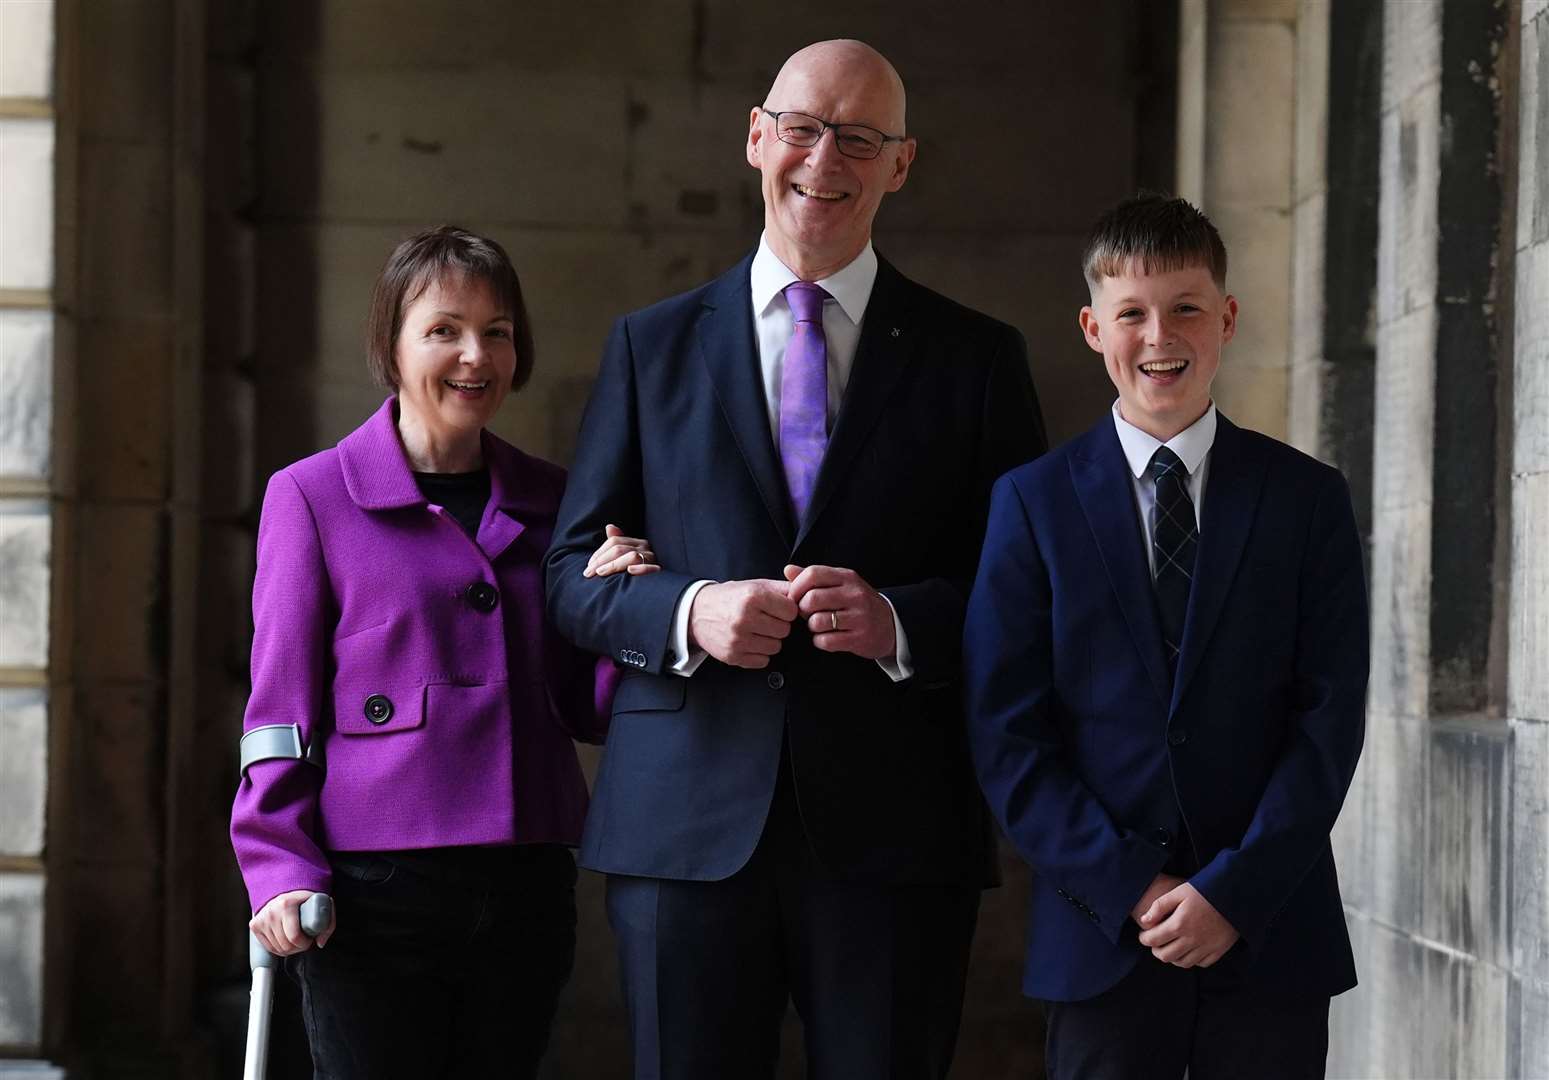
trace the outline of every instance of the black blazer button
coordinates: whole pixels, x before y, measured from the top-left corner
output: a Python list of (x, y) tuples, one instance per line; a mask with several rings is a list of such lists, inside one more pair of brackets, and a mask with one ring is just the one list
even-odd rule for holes
[(1188, 741), (1189, 737), (1187, 731), (1182, 729), (1169, 732), (1167, 736), (1167, 741), (1170, 746), (1177, 747), (1184, 745)]
[(364, 715), (371, 723), (380, 725), (389, 721), (393, 714), (394, 708), (389, 698), (380, 694), (373, 694), (366, 699), (364, 707)]
[(767, 679), (767, 684), (771, 689), (778, 690), (782, 689), (785, 683), (784, 675), (780, 672), (776, 671), (768, 674)]
[(483, 581), (478, 581), (468, 586), (465, 595), (465, 599), (475, 610), (485, 613), (493, 611), (498, 603), (498, 592), (493, 586)]
[(1173, 841), (1173, 836), (1167, 829), (1159, 827), (1151, 831), (1149, 835), (1152, 842), (1157, 846), (1161, 848), (1166, 849), (1170, 847)]

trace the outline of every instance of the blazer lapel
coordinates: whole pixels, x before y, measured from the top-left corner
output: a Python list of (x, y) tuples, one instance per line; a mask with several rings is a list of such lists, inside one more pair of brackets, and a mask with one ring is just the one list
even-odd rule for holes
[(877, 422), (893, 390), (914, 359), (920, 338), (907, 305), (909, 282), (879, 256), (877, 276), (867, 306), (852, 369), (817, 477), (806, 520), (802, 523), (794, 546), (799, 547), (826, 505)]
[(1242, 556), (1263, 487), (1267, 459), (1241, 431), (1218, 412), (1218, 428), (1210, 456), (1198, 550), (1172, 700), (1175, 709), (1199, 663), (1221, 613)]
[(1070, 464), (1072, 482), (1138, 652), (1162, 703), (1171, 700), (1171, 687), (1146, 555), (1144, 535), (1138, 519), (1131, 475), (1111, 418), (1106, 418), (1073, 448)]
[(771, 433), (752, 318), (749, 273), (751, 256), (715, 282), (706, 292), (696, 330), (701, 355), (722, 410), (747, 467), (784, 545), (791, 546), (794, 532), (789, 496)]

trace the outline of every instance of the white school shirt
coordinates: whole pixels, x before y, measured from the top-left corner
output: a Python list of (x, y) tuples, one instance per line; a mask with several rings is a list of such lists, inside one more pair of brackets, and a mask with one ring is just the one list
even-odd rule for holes
[[(869, 241), (860, 254), (835, 274), (815, 282), (829, 294), (823, 305), (822, 317), (827, 361), (827, 414), (830, 431), (852, 371), (864, 314), (876, 279), (878, 259)], [(780, 434), (780, 407), (784, 353), (794, 330), (794, 320), (782, 290), (800, 278), (777, 258), (762, 235), (750, 269), (752, 315), (771, 432), (778, 450)], [(693, 675), (708, 653), (688, 645), (689, 613), (695, 596), (710, 580), (699, 580), (684, 591), (675, 608), (671, 646), (672, 661), (666, 670), (686, 677)], [(905, 632), (895, 610), (896, 657), (876, 660), (895, 683), (913, 675)]]
[(1129, 468), (1145, 543), (1146, 556), (1153, 578), (1155, 573), (1152, 517), (1156, 499), (1154, 481), (1147, 476), (1150, 461), (1158, 447), (1165, 445), (1177, 455), (1188, 474), (1188, 489), (1195, 511), (1197, 529), (1202, 521), (1202, 509), (1210, 455), (1217, 428), (1217, 411), (1213, 401), (1201, 418), (1165, 443), (1126, 421), (1121, 414), (1119, 401), (1115, 400), (1111, 410), (1117, 433)]

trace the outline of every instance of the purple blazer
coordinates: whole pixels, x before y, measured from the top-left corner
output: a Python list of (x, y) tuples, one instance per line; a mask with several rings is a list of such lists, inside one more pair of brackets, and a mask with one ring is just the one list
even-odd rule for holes
[(493, 489), (474, 539), (419, 491), (396, 433), (397, 399), (390, 397), (370, 419), (336, 446), (278, 471), (269, 481), (260, 522), (253, 604), (252, 688), (243, 727), (298, 724), (304, 744), (321, 739), (327, 765), (282, 759), (255, 762), (241, 777), (230, 832), (254, 912), (281, 891), (330, 889), (329, 850), (387, 850), (476, 844), (579, 843), (588, 794), (572, 741), (602, 742), (618, 673), (610, 661), (579, 651), (557, 635), (545, 620), (542, 565), (564, 483), (564, 471), (483, 432), (483, 453)]

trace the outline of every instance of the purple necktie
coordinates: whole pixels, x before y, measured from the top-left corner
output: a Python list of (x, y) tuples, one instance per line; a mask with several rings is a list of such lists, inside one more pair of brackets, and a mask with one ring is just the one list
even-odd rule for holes
[(779, 436), (781, 458), (798, 530), (805, 517), (827, 442), (827, 360), (822, 318), (823, 302), (829, 295), (818, 285), (797, 280), (782, 290), (796, 322), (784, 355), (781, 388)]

